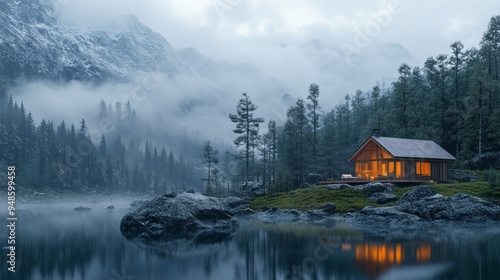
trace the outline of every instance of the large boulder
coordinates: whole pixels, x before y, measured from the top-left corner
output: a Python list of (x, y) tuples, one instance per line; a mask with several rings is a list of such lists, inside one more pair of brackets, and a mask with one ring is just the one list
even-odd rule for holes
[(371, 182), (361, 186), (362, 188), (363, 193), (369, 196), (373, 195), (373, 194), (387, 191), (391, 191), (391, 189), (389, 187), (382, 183), (378, 182)]
[(160, 240), (165, 241), (177, 239), (193, 239), (198, 243), (207, 243), (220, 241), (228, 237), (238, 229), (238, 223), (229, 208), (217, 198), (209, 197), (196, 193), (192, 193), (177, 191), (154, 199), (146, 203), (124, 216), (121, 221), (120, 228), (123, 235), (129, 239), (143, 241), (149, 241)]
[(399, 199), (397, 203), (399, 204), (416, 201), (421, 199), (425, 197), (429, 197), (432, 196), (436, 194), (435, 190), (431, 187), (426, 185), (420, 185), (415, 187), (411, 190), (402, 195), (400, 199)]
[(228, 197), (226, 198), (222, 198), (220, 199), (230, 210), (234, 215), (241, 216), (249, 215), (254, 214), (254, 211), (251, 209), (249, 207), (250, 200), (236, 197)]
[(398, 204), (397, 209), (403, 212), (415, 215), (424, 220), (442, 220), (457, 221), (474, 222), (483, 221), (500, 220), (500, 207), (492, 203), (476, 197), (466, 194), (458, 194), (448, 197), (438, 194), (427, 197), (425, 197), (419, 200)]
[(250, 201), (248, 200), (250, 199), (235, 197), (228, 197), (224, 198), (220, 198), (220, 201), (227, 206), (232, 209), (240, 206), (246, 205), (248, 206)]
[(387, 192), (377, 192), (367, 198), (378, 204), (385, 204), (396, 200), (396, 198), (397, 198), (395, 194)]
[(265, 207), (258, 211), (255, 217), (261, 221), (265, 223), (286, 223), (284, 224), (300, 222), (308, 218), (306, 214), (302, 212), (295, 209), (281, 209), (273, 207)]
[(449, 179), (454, 180), (461, 182), (472, 182), (477, 181), (477, 176), (472, 172), (468, 170), (458, 169), (450, 169), (449, 172)]
[(327, 186), (327, 190), (331, 191), (334, 190), (340, 190), (352, 187), (348, 184), (331, 184)]
[(333, 203), (328, 203), (322, 207), (321, 210), (327, 215), (334, 215), (336, 213), (337, 209), (336, 205)]
[(360, 211), (356, 213), (352, 213), (348, 215), (348, 221), (353, 225), (358, 228), (367, 229), (390, 229), (404, 227), (413, 227), (421, 220), (418, 216), (400, 211), (394, 207), (378, 207), (366, 206)]
[(491, 168), (500, 169), (500, 152), (486, 152), (469, 160), (466, 162), (464, 167), (467, 169), (480, 170), (490, 169)]

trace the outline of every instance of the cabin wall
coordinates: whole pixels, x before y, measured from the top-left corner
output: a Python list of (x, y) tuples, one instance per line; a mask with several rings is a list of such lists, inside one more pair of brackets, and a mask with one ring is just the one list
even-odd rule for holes
[[(421, 161), (413, 160), (380, 160), (378, 161), (360, 161), (356, 162), (356, 176), (360, 178), (374, 180), (381, 177), (385, 177), (382, 179), (421, 180), (432, 180), (436, 182), (439, 182), (448, 180), (448, 162), (441, 161), (419, 160)], [(430, 163), (430, 176), (417, 174), (417, 162), (424, 163)], [(427, 167), (426, 171), (429, 171), (429, 167)], [(400, 172), (399, 168), (403, 168)], [(380, 168), (384, 166), (385, 164), (385, 168)]]
[(446, 162), (435, 161), (437, 162), (432, 162), (432, 169), (431, 174), (432, 180), (437, 182), (444, 181), (448, 180), (448, 163)]
[(432, 162), (431, 165), (431, 180), (436, 181), (442, 181), (441, 178), (441, 163), (439, 162)]
[(406, 160), (405, 163), (405, 179), (410, 180), (416, 180), (416, 161), (412, 160)]

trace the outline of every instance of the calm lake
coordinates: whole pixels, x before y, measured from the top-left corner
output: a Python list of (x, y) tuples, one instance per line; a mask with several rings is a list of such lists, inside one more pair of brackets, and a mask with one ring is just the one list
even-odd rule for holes
[[(246, 219), (240, 220), (240, 230), (230, 239), (214, 244), (190, 244), (189, 240), (163, 244), (137, 244), (129, 241), (122, 236), (119, 229), (120, 220), (127, 211), (128, 203), (115, 204), (115, 209), (111, 211), (106, 210), (107, 204), (88, 204), (93, 210), (86, 212), (77, 212), (72, 209), (79, 204), (43, 205), (23, 205), (18, 213), (16, 233), (16, 273), (7, 272), (7, 250), (2, 250), (0, 279), (92, 279), (122, 280), (161, 279), (215, 279), (219, 280), (232, 279), (415, 279), (500, 279), (500, 225), (495, 224), (483, 234), (475, 234), (467, 238), (442, 238), (438, 236), (426, 238), (380, 238), (369, 237), (339, 222), (328, 226), (294, 225), (274, 225)], [(1, 246), (7, 246), (6, 215), (2, 210)]]

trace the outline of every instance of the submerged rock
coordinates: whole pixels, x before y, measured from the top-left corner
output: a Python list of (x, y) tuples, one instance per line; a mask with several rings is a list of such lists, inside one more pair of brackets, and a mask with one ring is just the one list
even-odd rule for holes
[(302, 223), (319, 224), (328, 223), (333, 219), (337, 217), (335, 216), (336, 210), (336, 205), (333, 203), (327, 203), (322, 208), (311, 210), (307, 210), (303, 211), (294, 209), (281, 209), (273, 207), (264, 207), (259, 211), (255, 213), (254, 217), (259, 220), (265, 223), (289, 224)]
[(123, 235), (130, 239), (146, 241), (156, 240), (191, 239), (196, 243), (208, 243), (221, 241), (233, 234), (238, 228), (238, 223), (229, 208), (217, 198), (209, 197), (196, 193), (189, 193), (182, 191), (177, 191), (154, 199), (148, 202), (124, 216), (121, 221), (120, 228)]
[(256, 213), (255, 217), (261, 221), (267, 223), (295, 223), (307, 219), (307, 215), (299, 210), (293, 209), (287, 210), (289, 209), (281, 209), (273, 207), (264, 207), (260, 211)]
[(79, 206), (77, 207), (75, 207), (74, 210), (80, 212), (84, 212), (92, 210), (93, 209), (89, 207)]

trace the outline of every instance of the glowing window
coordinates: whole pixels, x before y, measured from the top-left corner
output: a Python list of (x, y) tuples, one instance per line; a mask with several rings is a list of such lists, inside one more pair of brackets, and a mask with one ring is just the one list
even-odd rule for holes
[(429, 176), (431, 175), (430, 168), (431, 165), (430, 162), (417, 162), (416, 167), (416, 174), (419, 175), (425, 176)]

